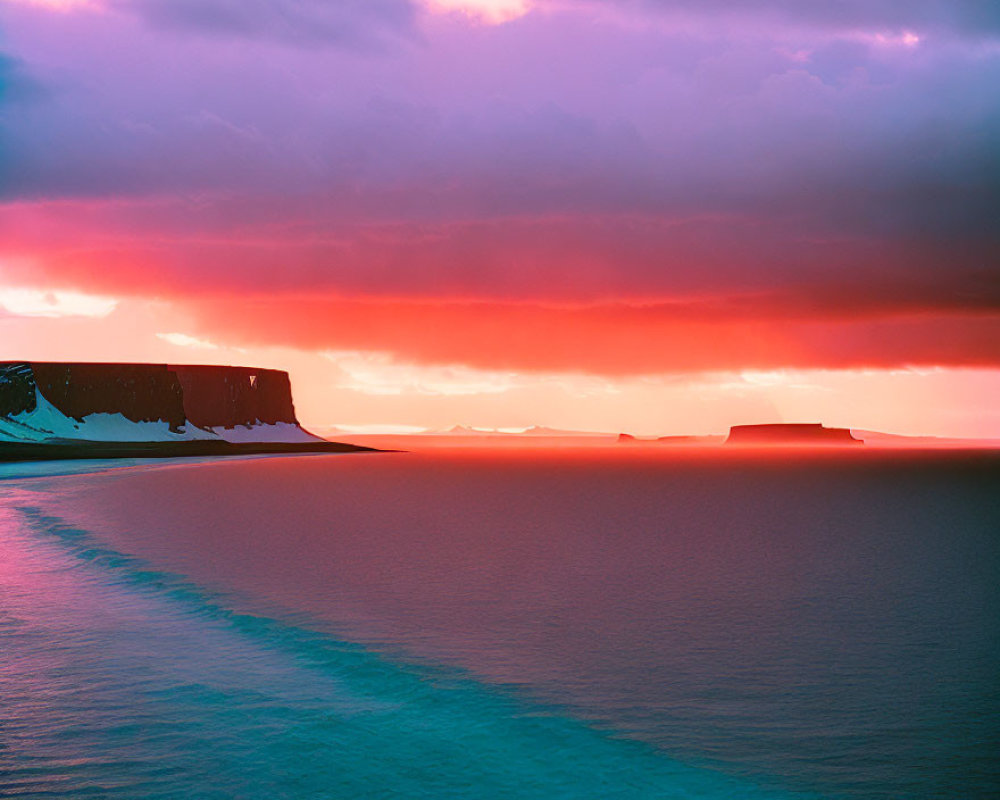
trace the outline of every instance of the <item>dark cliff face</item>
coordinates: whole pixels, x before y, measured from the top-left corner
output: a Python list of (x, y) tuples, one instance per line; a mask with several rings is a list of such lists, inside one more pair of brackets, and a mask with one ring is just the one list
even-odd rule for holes
[(174, 432), (189, 422), (200, 427), (231, 427), (261, 423), (271, 424), (279, 422), (297, 424), (288, 376), (286, 372), (238, 367), (147, 364), (49, 363), (45, 362), (0, 362), (0, 415), (11, 416), (36, 409), (36, 391), (66, 416), (79, 420), (93, 413), (121, 414), (130, 421), (166, 421)]
[(297, 422), (292, 401), (290, 381), (287, 373), (281, 371), (236, 367), (186, 366), (170, 366), (183, 389), (183, 407), (188, 419), (199, 427), (231, 427), (258, 422), (268, 424)]
[(34, 410), (36, 404), (35, 397), (35, 385), (33, 373), (29, 364), (23, 363), (0, 363), (0, 415), (14, 415)]
[(166, 421), (175, 432), (186, 422), (181, 385), (166, 365), (74, 364), (32, 363), (31, 367), (37, 388), (41, 395), (64, 414), (79, 421), (90, 414), (99, 413), (120, 414), (132, 421)]
[(769, 424), (732, 426), (725, 444), (772, 445), (860, 445), (864, 443), (853, 437), (849, 429), (841, 428), (827, 428), (820, 424)]

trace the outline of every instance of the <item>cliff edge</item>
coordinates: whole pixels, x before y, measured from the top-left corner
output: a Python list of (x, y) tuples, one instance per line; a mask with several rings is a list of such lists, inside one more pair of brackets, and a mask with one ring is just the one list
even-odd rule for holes
[(0, 442), (147, 442), (216, 441), (235, 443), (316, 443), (325, 441), (304, 430), (296, 419), (288, 374), (284, 371), (243, 367), (142, 364), (24, 362), (0, 362)]

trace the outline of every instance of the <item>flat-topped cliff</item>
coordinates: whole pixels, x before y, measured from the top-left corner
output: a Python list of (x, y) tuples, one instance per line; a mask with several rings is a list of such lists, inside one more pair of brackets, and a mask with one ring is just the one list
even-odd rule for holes
[(219, 439), (232, 442), (316, 442), (321, 440), (301, 428), (295, 414), (288, 374), (282, 371), (244, 367), (155, 364), (0, 362), (0, 440), (30, 442), (60, 440), (113, 441), (166, 441)]
[(849, 429), (843, 428), (828, 428), (819, 423), (781, 423), (777, 424), (742, 425), (732, 426), (725, 444), (749, 445), (863, 445), (862, 441), (854, 438)]

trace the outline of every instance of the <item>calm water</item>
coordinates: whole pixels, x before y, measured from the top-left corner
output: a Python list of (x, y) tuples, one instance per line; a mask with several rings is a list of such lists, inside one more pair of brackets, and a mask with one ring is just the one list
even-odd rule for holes
[(0, 481), (0, 794), (28, 797), (372, 797), (983, 798), (1000, 796), (1000, 461), (996, 455), (855, 453), (777, 458), (740, 454), (691, 455), (653, 450), (558, 454), (383, 454), (260, 459)]

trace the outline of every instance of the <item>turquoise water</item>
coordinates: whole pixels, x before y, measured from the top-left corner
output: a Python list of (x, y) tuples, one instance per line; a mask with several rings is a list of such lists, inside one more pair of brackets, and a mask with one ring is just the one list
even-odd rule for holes
[[(821, 483), (746, 465), (450, 459), (293, 459), (136, 470), (0, 484), (0, 680), (0, 787), (11, 797), (70, 797), (990, 797), (998, 787), (997, 564), (995, 466), (906, 471), (813, 464)], [(656, 523), (666, 491), (673, 513), (670, 536)], [(709, 507), (693, 488), (706, 484), (727, 499)], [(779, 518), (812, 542), (795, 546), (779, 531)], [(873, 506), (873, 483), (894, 501)], [(795, 489), (793, 502), (760, 490)], [(818, 513), (823, 518), (806, 531), (801, 520)]]
[(398, 665), (354, 645), (268, 618), (238, 613), (192, 584), (97, 543), (89, 534), (22, 506), (20, 520), (4, 519), (4, 613), (0, 628), (4, 649), (4, 719), (0, 769), (0, 784), (12, 796), (105, 797), (376, 797), (380, 796), (581, 797), (770, 797), (779, 795), (713, 773), (686, 768), (637, 743), (612, 740), (549, 708), (527, 704), (455, 672)]

